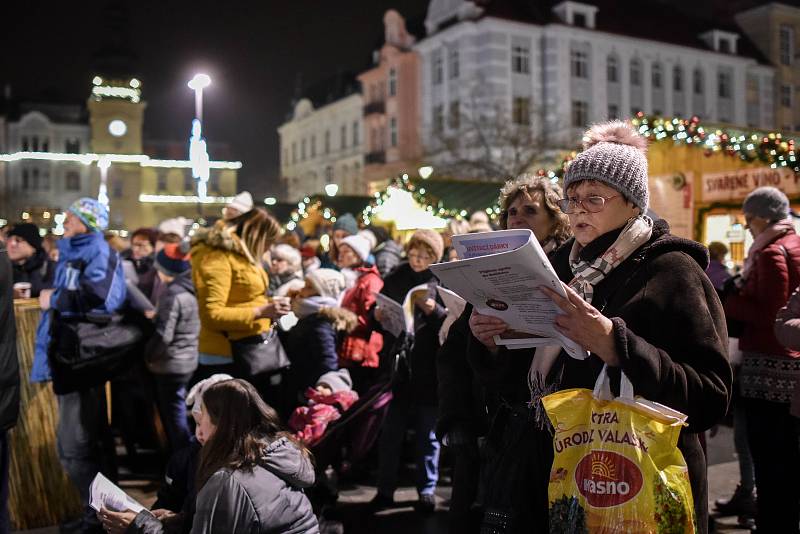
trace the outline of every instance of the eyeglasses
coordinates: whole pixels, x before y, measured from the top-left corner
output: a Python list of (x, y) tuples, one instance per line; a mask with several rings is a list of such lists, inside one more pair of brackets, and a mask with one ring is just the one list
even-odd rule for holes
[(570, 214), (574, 213), (579, 206), (589, 213), (596, 213), (602, 211), (606, 202), (611, 199), (621, 196), (622, 195), (616, 195), (605, 197), (594, 195), (596, 196), (590, 196), (583, 199), (569, 198), (562, 199), (557, 202), (558, 207), (563, 213)]
[(412, 259), (416, 260), (425, 261), (433, 261), (434, 258), (427, 254), (422, 254), (414, 252), (407, 253), (407, 257), (410, 261)]

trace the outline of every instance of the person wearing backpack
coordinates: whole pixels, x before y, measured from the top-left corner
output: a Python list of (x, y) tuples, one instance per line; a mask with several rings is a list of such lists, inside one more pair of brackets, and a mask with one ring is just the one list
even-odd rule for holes
[[(51, 380), (51, 374), (48, 359), (48, 347), (58, 347), (59, 338), (50, 339), (51, 331), (58, 331), (58, 321), (83, 320), (89, 315), (109, 315), (123, 307), (126, 295), (125, 281), (118, 253), (110, 249), (104, 238), (103, 232), (108, 224), (108, 212), (106, 207), (95, 199), (85, 197), (76, 201), (68, 208), (64, 225), (64, 238), (58, 242), (59, 256), (53, 289), (43, 290), (39, 297), (42, 310), (54, 310), (43, 314), (37, 333), (36, 350), (31, 379), (35, 382)], [(57, 395), (59, 418), (56, 434), (58, 455), (63, 467), (78, 490), (86, 512), (81, 518), (63, 526), (61, 532), (96, 532), (100, 527), (95, 516), (88, 507), (90, 485), (106, 458), (103, 453), (109, 437), (107, 425), (105, 392), (102, 385), (79, 390)], [(59, 392), (58, 376), (55, 376), (54, 389)]]

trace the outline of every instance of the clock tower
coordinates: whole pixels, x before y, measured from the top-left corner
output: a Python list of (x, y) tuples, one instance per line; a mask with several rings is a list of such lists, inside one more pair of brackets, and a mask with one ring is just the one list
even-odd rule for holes
[(142, 135), (143, 119), (146, 103), (141, 100), (141, 83), (137, 78), (105, 79), (99, 75), (94, 77), (92, 91), (87, 106), (89, 110), (92, 152), (100, 154), (142, 154)]

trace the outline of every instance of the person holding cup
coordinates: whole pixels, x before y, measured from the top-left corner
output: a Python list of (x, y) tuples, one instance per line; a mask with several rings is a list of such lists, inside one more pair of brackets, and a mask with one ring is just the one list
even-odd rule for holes
[(193, 237), (191, 252), (192, 277), (196, 290), (200, 323), (199, 346), (199, 365), (192, 380), (193, 384), (216, 373), (225, 373), (251, 381), (264, 393), (269, 387), (261, 385), (256, 377), (248, 376), (234, 364), (231, 342), (268, 334), (274, 320), (292, 311), (287, 297), (267, 298), (268, 275), (262, 267), (260, 260), (280, 234), (280, 224), (262, 208), (255, 208), (232, 219), (218, 221), (211, 228), (199, 230)]
[(33, 223), (19, 223), (11, 227), (7, 234), (7, 245), (8, 255), (13, 267), (14, 298), (38, 298), (43, 289), (48, 289), (53, 287), (55, 269), (55, 262), (49, 259), (48, 255), (43, 248), (39, 228)]

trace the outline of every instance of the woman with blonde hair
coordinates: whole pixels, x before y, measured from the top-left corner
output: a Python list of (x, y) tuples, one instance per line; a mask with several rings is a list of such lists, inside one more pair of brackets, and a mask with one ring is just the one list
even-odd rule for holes
[(563, 196), (561, 188), (558, 184), (545, 177), (532, 174), (522, 174), (514, 180), (507, 181), (500, 191), (499, 204), (501, 209), (500, 222), (503, 229), (531, 229), (546, 253), (550, 253), (572, 236), (568, 216), (558, 209), (558, 202)]
[(218, 373), (226, 373), (258, 384), (264, 377), (248, 376), (248, 370), (234, 362), (231, 342), (261, 344), (271, 327), (271, 321), (291, 311), (288, 299), (268, 299), (266, 294), (269, 286), (268, 276), (261, 265), (260, 259), (278, 237), (280, 232), (280, 224), (262, 208), (256, 208), (229, 220), (220, 220), (211, 228), (198, 231), (192, 239), (191, 260), (193, 281), (196, 289), (201, 327), (199, 338), (199, 364), (193, 383)]

